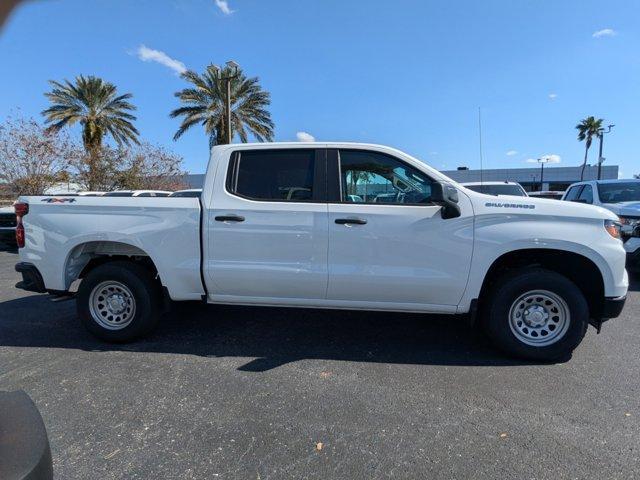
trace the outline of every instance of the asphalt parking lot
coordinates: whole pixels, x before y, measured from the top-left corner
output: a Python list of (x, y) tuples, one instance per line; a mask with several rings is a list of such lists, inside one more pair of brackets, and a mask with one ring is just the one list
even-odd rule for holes
[(51, 303), (45, 295), (29, 294), (12, 288), (19, 279), (13, 269), (18, 255), (0, 246), (0, 390), (24, 389), (38, 405), (48, 429), (57, 479), (149, 479), (255, 479), (502, 478), (535, 479), (586, 478), (629, 479), (640, 475), (640, 283), (635, 279), (622, 317), (605, 325), (600, 336), (593, 329), (569, 362), (555, 365), (530, 364), (505, 359), (455, 318), (396, 314), (181, 305), (165, 316), (158, 332), (145, 342), (122, 346), (103, 344), (89, 336), (78, 324), (72, 301)]

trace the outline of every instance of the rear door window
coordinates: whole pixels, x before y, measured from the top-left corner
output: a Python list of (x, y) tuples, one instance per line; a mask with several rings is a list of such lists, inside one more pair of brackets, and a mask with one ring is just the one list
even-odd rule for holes
[(261, 150), (236, 152), (235, 157), (230, 166), (227, 179), (227, 188), (229, 192), (249, 199), (263, 201), (276, 201), (299, 202), (313, 201), (315, 197), (316, 153), (314, 149), (285, 149), (281, 150)]

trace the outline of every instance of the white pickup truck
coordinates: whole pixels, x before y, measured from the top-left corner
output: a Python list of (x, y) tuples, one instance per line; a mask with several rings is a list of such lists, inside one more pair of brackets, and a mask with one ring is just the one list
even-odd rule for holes
[(415, 158), (386, 146), (342, 143), (279, 143), (214, 146), (200, 198), (36, 197), (21, 197), (17, 206), (20, 263), (15, 268), (23, 274), (22, 289), (67, 296), (74, 282), (81, 278), (76, 297), (78, 314), (85, 327), (104, 341), (128, 342), (149, 333), (155, 326), (165, 297), (175, 301), (201, 300), (210, 303), (457, 314), (467, 314), (477, 320), (497, 346), (514, 355), (545, 361), (567, 357), (583, 339), (589, 323), (599, 328), (603, 320), (619, 316), (629, 287), (618, 217), (604, 208), (542, 199), (486, 195), (468, 190)]
[(625, 250), (627, 254), (627, 268), (640, 269), (640, 179), (610, 179), (608, 180), (596, 180), (580, 182), (570, 185), (561, 200), (588, 204), (603, 207), (617, 215), (622, 225), (621, 232)]

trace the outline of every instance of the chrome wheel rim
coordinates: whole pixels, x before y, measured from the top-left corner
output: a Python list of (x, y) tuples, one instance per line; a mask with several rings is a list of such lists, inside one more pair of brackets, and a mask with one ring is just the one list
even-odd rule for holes
[(570, 321), (570, 312), (567, 303), (559, 296), (552, 292), (544, 290), (535, 290), (526, 292), (514, 301), (509, 312), (509, 324), (512, 332), (518, 340), (527, 345), (539, 347), (550, 345), (560, 340), (567, 332)]
[(129, 288), (125, 285), (116, 281), (110, 280), (98, 284), (92, 291), (90, 295), (89, 302), (90, 312), (94, 321), (104, 328), (111, 330), (120, 330), (129, 325), (135, 316), (136, 306), (135, 298)]

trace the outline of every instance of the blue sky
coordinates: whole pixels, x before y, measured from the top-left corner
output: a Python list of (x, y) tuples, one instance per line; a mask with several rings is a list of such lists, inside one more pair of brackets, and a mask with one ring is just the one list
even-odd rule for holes
[[(295, 140), (298, 132), (307, 132), (319, 140), (363, 141), (393, 145), (438, 168), (452, 169), (460, 165), (478, 167), (478, 106), (482, 107), (485, 168), (530, 166), (525, 160), (543, 155), (559, 155), (562, 166), (577, 165), (582, 161), (583, 145), (577, 142), (574, 127), (578, 120), (592, 114), (617, 125), (604, 144), (608, 164), (619, 164), (625, 177), (640, 171), (637, 140), (640, 136), (640, 2), (573, 0), (468, 0), (464, 1), (386, 0), (50, 0), (28, 2), (14, 13), (0, 37), (0, 119), (18, 108), (25, 114), (36, 116), (46, 107), (47, 80), (94, 74), (115, 83), (122, 92), (132, 92), (137, 106), (137, 125), (144, 139), (167, 146), (184, 157), (186, 168), (195, 174), (204, 171), (207, 160), (207, 138), (200, 129), (188, 133), (176, 142), (171, 139), (179, 123), (167, 115), (178, 104), (172, 94), (186, 85), (175, 72), (183, 67), (200, 71), (208, 64), (234, 59), (272, 95), (271, 113), (276, 126), (276, 141)], [(597, 149), (592, 147), (591, 161), (596, 161)]]

